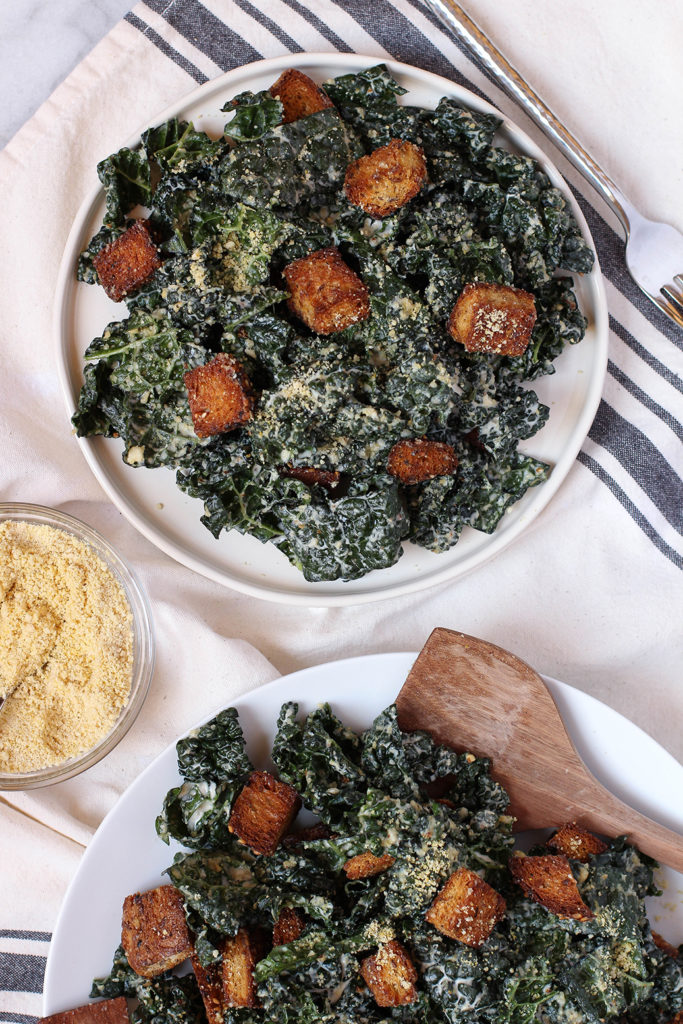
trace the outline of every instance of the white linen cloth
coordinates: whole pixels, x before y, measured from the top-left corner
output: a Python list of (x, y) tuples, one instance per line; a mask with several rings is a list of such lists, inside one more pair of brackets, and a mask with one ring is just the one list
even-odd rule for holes
[[(245, 0), (149, 0), (138, 5), (68, 78), (0, 154), (0, 352), (0, 419), (1, 429), (0, 500), (47, 504), (78, 516), (105, 534), (135, 568), (150, 596), (156, 629), (157, 663), (149, 698), (131, 732), (110, 756), (83, 776), (56, 787), (0, 796), (0, 867), (4, 896), (0, 924), (0, 1021), (28, 1024), (40, 1013), (39, 968), (67, 884), (95, 828), (128, 784), (157, 753), (200, 718), (281, 673), (353, 654), (419, 649), (435, 625), (460, 629), (507, 647), (542, 671), (591, 693), (634, 720), (677, 757), (683, 758), (681, 655), (683, 651), (681, 506), (682, 337), (636, 292), (623, 268), (623, 257), (603, 204), (482, 72), (452, 42), (419, 0), (338, 0), (265, 0), (258, 9)], [(603, 265), (613, 329), (603, 407), (575, 465), (552, 503), (511, 547), (464, 579), (410, 596), (355, 608), (306, 610), (264, 602), (221, 587), (175, 563), (140, 536), (109, 502), (92, 475), (72, 434), (57, 377), (51, 316), (58, 265), (72, 220), (96, 178), (95, 163), (205, 77), (250, 60), (291, 51), (341, 49), (412, 62), (472, 83), (534, 136), (586, 198)], [(638, 0), (604, 3), (598, 16), (585, 0), (541, 8), (531, 0), (482, 0), (468, 9), (645, 212), (683, 227), (683, 139), (677, 130), (675, 102), (683, 84), (677, 41), (683, 33), (683, 10), (666, 9), (666, 31), (651, 23)]]

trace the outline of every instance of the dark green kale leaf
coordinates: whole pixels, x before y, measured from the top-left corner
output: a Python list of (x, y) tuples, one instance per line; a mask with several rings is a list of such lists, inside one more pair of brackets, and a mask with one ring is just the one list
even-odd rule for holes
[(86, 350), (86, 359), (98, 361), (93, 369), (86, 368), (86, 380), (73, 421), (79, 436), (89, 436), (95, 433), (121, 437), (124, 442), (124, 460), (131, 465), (173, 465), (197, 440), (192, 424), (183, 377), (185, 370), (205, 362), (205, 350), (195, 342), (191, 332), (179, 330), (161, 313), (152, 315), (137, 309), (127, 320), (110, 324), (101, 338), (96, 338)]
[(406, 518), (395, 481), (375, 489), (372, 485), (361, 486), (353, 483), (348, 494), (337, 499), (323, 494), (305, 506), (281, 509), (281, 520), (288, 556), (302, 571), (308, 581), (318, 581), (338, 579), (348, 580), (357, 578), (372, 570), (393, 565), (402, 555), (401, 541), (406, 531)]
[(166, 871), (173, 885), (181, 891), (187, 906), (193, 909), (205, 923), (221, 935), (231, 936), (236, 934), (241, 925), (252, 918), (255, 901), (263, 893), (255, 872), (255, 858), (246, 848), (234, 842), (230, 850), (201, 850), (188, 854), (177, 854), (172, 865)]
[(495, 132), (503, 121), (495, 115), (472, 110), (459, 104), (456, 100), (444, 97), (440, 100), (434, 112), (423, 117), (422, 136), (424, 149), (428, 156), (433, 152), (438, 153), (451, 150), (462, 151), (474, 161), (484, 160), (490, 149)]
[(162, 171), (179, 170), (186, 172), (200, 167), (204, 170), (220, 157), (225, 148), (225, 144), (222, 140), (214, 141), (206, 133), (195, 130), (193, 123), (174, 118), (142, 133), (142, 143), (149, 159), (154, 159)]
[(346, 123), (352, 125), (354, 129), (363, 139), (370, 150), (377, 148), (389, 142), (391, 138), (403, 138), (418, 142), (422, 112), (414, 108), (399, 106), (396, 98), (407, 91), (395, 81), (384, 64), (380, 64), (360, 72), (340, 76), (325, 84), (325, 89)]
[(112, 968), (109, 974), (103, 977), (94, 979), (91, 987), (90, 998), (115, 998), (121, 996), (135, 997), (136, 993), (136, 985), (143, 981), (140, 977), (130, 966), (122, 945), (119, 945), (114, 953)]
[(106, 211), (104, 219), (104, 225), (111, 228), (123, 225), (126, 217), (136, 205), (149, 205), (151, 197), (151, 178), (149, 162), (143, 150), (132, 150), (125, 147), (98, 164), (97, 169), (98, 176), (104, 187), (106, 198)]
[(282, 122), (283, 108), (281, 99), (274, 97), (267, 89), (256, 93), (245, 91), (228, 101), (221, 109), (225, 111), (234, 111), (234, 116), (225, 126), (225, 135), (237, 143), (260, 138)]
[(138, 1000), (138, 1004), (132, 1012), (131, 1019), (136, 1024), (201, 1024), (205, 1020), (202, 1002), (194, 975), (178, 978), (165, 971), (153, 978), (140, 977), (130, 966), (121, 945), (115, 952), (112, 970), (107, 977), (94, 979), (90, 994), (92, 998), (102, 997), (111, 998), (122, 996)]
[(251, 292), (268, 278), (271, 258), (276, 248), (289, 236), (290, 227), (267, 210), (258, 210), (239, 202), (222, 208), (212, 204), (210, 208), (210, 218), (202, 217), (203, 210), (194, 209), (193, 239), (197, 245), (211, 239), (210, 255), (215, 264), (214, 279), (220, 282), (222, 286), (234, 292)]
[(329, 108), (301, 119), (277, 126), (256, 140), (245, 141), (224, 156), (220, 171), (221, 186), (226, 195), (257, 209), (271, 207), (292, 212), (304, 201), (319, 207), (331, 202), (343, 182), (347, 166), (359, 153), (358, 142), (336, 112)]
[(228, 780), (242, 780), (254, 768), (245, 750), (245, 741), (236, 708), (226, 708), (208, 722), (194, 730), (176, 744), (178, 767), (181, 775), (186, 779), (197, 783), (209, 780), (219, 783)]

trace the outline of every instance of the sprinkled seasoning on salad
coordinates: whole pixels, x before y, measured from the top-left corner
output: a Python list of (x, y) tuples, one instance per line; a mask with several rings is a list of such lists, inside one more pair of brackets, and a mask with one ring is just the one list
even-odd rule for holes
[[(137, 998), (134, 1021), (222, 1024), (284, 1022), (356, 1024), (395, 1021), (455, 1024), (596, 1024), (610, 1021), (637, 1024), (667, 1024), (683, 1012), (683, 953), (651, 931), (642, 900), (654, 890), (651, 860), (619, 838), (606, 843), (571, 822), (527, 855), (514, 851), (506, 792), (489, 776), (490, 761), (437, 746), (426, 733), (402, 733), (394, 705), (384, 710), (364, 734), (352, 733), (325, 704), (300, 721), (295, 703), (283, 705), (271, 756), (278, 776), (254, 769), (247, 756), (235, 708), (228, 709), (176, 745), (182, 783), (169, 792), (155, 826), (160, 837), (183, 845), (167, 872), (171, 884), (126, 897), (121, 941), (110, 976), (95, 981), (91, 996)], [(318, 820), (301, 828), (292, 819), (301, 802)], [(189, 957), (193, 970), (178, 977), (165, 968)]]
[[(120, 436), (129, 466), (173, 468), (179, 488), (204, 503), (203, 523), (216, 536), (233, 528), (277, 545), (309, 581), (350, 580), (397, 562), (406, 539), (437, 553), (454, 546), (466, 525), (491, 534), (508, 508), (548, 476), (552, 468), (517, 449), (546, 422), (549, 411), (525, 383), (549, 372), (565, 345), (580, 341), (587, 327), (566, 272), (588, 273), (594, 260), (564, 197), (533, 160), (493, 144), (500, 120), (444, 97), (432, 111), (398, 103), (403, 90), (381, 65), (318, 85), (300, 71), (287, 71), (268, 91), (242, 93), (223, 107), (234, 114), (217, 140), (176, 119), (148, 130), (135, 150), (123, 149), (98, 165), (106, 196), (105, 222), (79, 260), (79, 279), (101, 284), (112, 298), (128, 305), (128, 318), (112, 323), (86, 349), (85, 380), (73, 422), (80, 436)], [(394, 469), (397, 444), (418, 453), (402, 474)]]

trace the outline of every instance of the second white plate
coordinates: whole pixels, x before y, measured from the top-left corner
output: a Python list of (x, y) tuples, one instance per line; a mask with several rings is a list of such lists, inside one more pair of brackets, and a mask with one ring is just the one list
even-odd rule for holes
[[(93, 977), (109, 973), (113, 954), (120, 941), (121, 909), (125, 895), (153, 887), (166, 880), (162, 873), (172, 862), (175, 846), (168, 847), (156, 836), (154, 823), (168, 789), (179, 783), (175, 745), (171, 745), (137, 778), (103, 822), (88, 847), (65, 898), (50, 947), (44, 989), (44, 1016), (85, 1003)], [(562, 683), (545, 678), (579, 754), (598, 779), (629, 804), (666, 825), (683, 832), (683, 810), (680, 799), (683, 788), (683, 767), (652, 739), (618, 713), (588, 695)], [(281, 705), (285, 700), (297, 700), (304, 713), (326, 700), (343, 721), (355, 729), (367, 728), (380, 711), (394, 701), (417, 655), (410, 653), (373, 655), (329, 663), (286, 676), (235, 701), (252, 761), (259, 767), (267, 758)], [(657, 880), (664, 893), (650, 904), (650, 917), (654, 928), (674, 943), (683, 941), (683, 876), (670, 869), (658, 869)]]

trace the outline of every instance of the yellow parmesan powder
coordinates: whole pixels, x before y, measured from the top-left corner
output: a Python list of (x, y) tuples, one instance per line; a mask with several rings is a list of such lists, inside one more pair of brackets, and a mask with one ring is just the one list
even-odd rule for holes
[(90, 546), (61, 530), (45, 525), (8, 521), (0, 524), (0, 697), (11, 694), (0, 711), (0, 772), (13, 773), (31, 771), (58, 764), (89, 750), (110, 731), (130, 695), (133, 658), (132, 613), (121, 584)]

